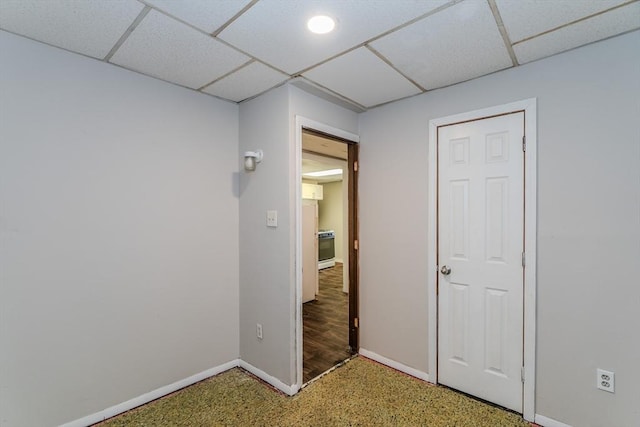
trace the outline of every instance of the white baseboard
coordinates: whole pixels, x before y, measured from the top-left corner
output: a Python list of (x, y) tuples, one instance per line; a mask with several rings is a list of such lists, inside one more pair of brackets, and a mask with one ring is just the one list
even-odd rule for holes
[(240, 360), (239, 366), (244, 369), (248, 371), (254, 375), (290, 396), (295, 395), (299, 391), (299, 387), (296, 385), (287, 385), (283, 382), (250, 364), (242, 360)]
[(240, 360), (236, 359), (231, 361), (188, 377), (126, 401), (95, 413), (64, 424), (59, 427), (85, 427), (115, 416), (181, 389), (240, 365)]
[(535, 423), (544, 427), (572, 427), (569, 425), (544, 416), (542, 415), (536, 414), (534, 418)]
[(359, 349), (359, 354), (363, 356), (412, 376), (425, 381), (430, 382), (429, 378), (429, 374), (424, 372), (408, 366), (396, 361), (387, 358), (376, 353), (362, 348)]

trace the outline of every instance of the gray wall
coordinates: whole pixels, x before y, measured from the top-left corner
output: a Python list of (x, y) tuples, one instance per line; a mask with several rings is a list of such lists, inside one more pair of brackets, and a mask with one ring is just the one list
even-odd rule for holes
[[(640, 97), (640, 33), (636, 32), (513, 69), (374, 109), (360, 116), (361, 152), (360, 196), (361, 264), (361, 347), (420, 370), (427, 372), (427, 202), (427, 166), (428, 120), (532, 97), (538, 98), (538, 291), (536, 413), (575, 426), (635, 426), (640, 416), (638, 385), (640, 381), (640, 343), (636, 326), (640, 324), (640, 189)], [(596, 367), (616, 371), (616, 394), (610, 394), (595, 389)]]
[[(335, 232), (335, 257), (337, 262), (343, 262), (343, 244), (345, 237), (343, 230), (343, 226), (345, 213), (343, 207), (344, 203), (343, 198), (343, 181), (337, 181), (328, 183), (322, 184), (323, 190), (323, 199), (318, 201), (319, 221), (319, 229), (333, 229)], [(348, 227), (348, 222), (345, 231)]]
[(8, 426), (48, 426), (74, 420), (238, 358), (238, 200), (232, 178), (238, 167), (238, 106), (0, 31), (0, 270), (0, 424)]
[[(290, 165), (295, 165), (295, 150), (293, 150), (295, 139), (295, 117), (300, 116), (350, 133), (356, 135), (358, 134), (358, 114), (350, 110), (338, 106), (324, 100), (316, 97), (294, 86), (290, 86), (290, 109), (289, 113), (290, 125), (290, 139), (292, 148), (290, 156)], [(290, 207), (292, 212), (294, 212), (296, 204), (301, 202), (295, 196), (293, 183), (296, 177), (294, 176), (293, 169), (290, 169), (291, 179)], [(295, 241), (291, 240), (291, 258), (292, 262), (291, 277), (292, 286), (295, 286), (295, 266), (293, 262), (295, 259)], [(292, 316), (295, 314), (295, 300), (292, 299)], [(292, 338), (295, 337), (295, 328), (291, 330)], [(291, 365), (295, 372), (295, 363)], [(290, 293), (292, 298), (294, 294)]]
[[(300, 201), (295, 196), (295, 116), (298, 115), (357, 134), (358, 119), (355, 113), (310, 95), (300, 89), (290, 86), (283, 86), (259, 97), (240, 105), (240, 154), (248, 150), (263, 149), (264, 159), (255, 172), (248, 173), (242, 172), (240, 178), (240, 352), (242, 360), (265, 372), (287, 385), (294, 385), (296, 380), (295, 327), (295, 207)], [(278, 228), (266, 228), (266, 210), (278, 210)], [(263, 324), (263, 339), (258, 341), (256, 334), (256, 323)]]
[[(98, 62), (0, 32), (0, 273), (0, 423), (9, 426), (54, 425), (82, 417), (239, 357), (287, 384), (295, 383), (295, 268), (294, 119), (296, 114), (357, 134), (359, 115), (285, 85), (239, 107)], [(364, 348), (426, 372), (428, 355), (426, 270), (427, 214), (427, 151), (429, 119), (531, 97), (538, 97), (538, 335), (536, 412), (574, 426), (631, 425), (639, 419), (638, 396), (640, 346), (635, 328), (640, 322), (640, 263), (640, 82), (639, 32), (635, 32), (538, 62), (381, 107), (360, 115), (361, 344)], [(239, 173), (241, 152), (262, 148), (266, 158), (253, 174)], [(616, 394), (595, 390), (595, 367), (616, 371)], [(267, 209), (279, 210), (279, 228), (265, 228)], [(264, 340), (255, 339), (255, 323), (264, 325)]]
[[(287, 86), (283, 86), (240, 106), (240, 153), (261, 149), (264, 153), (264, 159), (253, 172), (240, 172), (240, 353), (242, 360), (258, 368), (288, 385), (292, 384), (290, 369), (290, 301), (289, 294), (291, 287), (289, 271), (291, 260), (289, 249), (292, 219), (289, 210), (289, 138), (288, 117), (289, 99)], [(266, 210), (278, 210), (278, 228), (266, 228)], [(257, 322), (263, 325), (263, 340), (258, 340), (256, 330)]]

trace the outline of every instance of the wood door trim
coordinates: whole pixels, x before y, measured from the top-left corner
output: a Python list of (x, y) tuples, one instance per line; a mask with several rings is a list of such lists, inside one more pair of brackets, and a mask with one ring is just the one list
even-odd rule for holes
[[(355, 163), (358, 162), (359, 151), (359, 147), (358, 143), (304, 126), (302, 126), (302, 132), (316, 135), (330, 140), (335, 142), (347, 144), (348, 156), (347, 156), (348, 180), (348, 229), (349, 233), (348, 237), (349, 281), (349, 346), (352, 354), (356, 354), (359, 349), (359, 327), (357, 320), (359, 315), (358, 296), (358, 279), (359, 281), (358, 250), (355, 245), (359, 235), (358, 230), (358, 173), (355, 169)], [(302, 152), (317, 154), (329, 158), (345, 160), (309, 150), (302, 149)]]
[(359, 283), (359, 277), (358, 250), (355, 246), (355, 242), (359, 239), (358, 224), (358, 173), (355, 169), (354, 164), (358, 162), (359, 148), (358, 144), (349, 144), (348, 151), (349, 184), (348, 205), (349, 253), (349, 345), (352, 354), (358, 353), (359, 347), (359, 325), (355, 323), (359, 315), (358, 297)]
[[(302, 301), (301, 246), (301, 217), (302, 147), (302, 132), (315, 132), (324, 136), (329, 136), (333, 140), (348, 144), (348, 152), (355, 149), (357, 159), (359, 136), (350, 132), (306, 118), (302, 116), (296, 115), (294, 129), (295, 162), (291, 176), (294, 183), (295, 217), (293, 228), (294, 232), (295, 250), (293, 272), (295, 283), (292, 291), (295, 304), (292, 319), (294, 325), (292, 329), (291, 368), (296, 382), (291, 386), (292, 394), (297, 393), (303, 385), (303, 364)], [(352, 328), (355, 324), (353, 315), (358, 316), (357, 296), (358, 284), (358, 257), (356, 251), (354, 259), (352, 257), (354, 240), (350, 238), (349, 245), (350, 272), (349, 277), (350, 285), (350, 308), (350, 318), (349, 322), (350, 330), (350, 343), (353, 352), (358, 350), (358, 328), (351, 332)], [(354, 194), (349, 194), (349, 199), (353, 201), (353, 213), (357, 215), (357, 174), (349, 185), (354, 187)], [(358, 222), (356, 216), (353, 222), (349, 222), (350, 234), (353, 228), (356, 238), (358, 235), (357, 227)], [(347, 160), (350, 178), (352, 173), (354, 165)], [(352, 298), (355, 303), (351, 304)], [(353, 336), (355, 341), (351, 341)]]

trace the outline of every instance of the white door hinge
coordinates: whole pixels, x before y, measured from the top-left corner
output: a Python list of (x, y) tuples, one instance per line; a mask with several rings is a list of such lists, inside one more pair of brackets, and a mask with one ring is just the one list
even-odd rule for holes
[(358, 170), (358, 161), (356, 161), (355, 160), (354, 165), (353, 167), (355, 172), (359, 171)]
[(522, 151), (525, 152), (526, 152), (526, 138), (524, 135), (522, 138)]
[(524, 367), (521, 367), (521, 382), (525, 383), (525, 371)]
[(354, 318), (354, 327), (357, 328), (359, 327), (359, 320), (358, 318)]
[(359, 249), (359, 244), (358, 240), (354, 240), (354, 249), (357, 250)]
[(522, 257), (521, 259), (522, 267), (525, 267), (526, 265), (526, 256), (525, 252), (522, 252)]

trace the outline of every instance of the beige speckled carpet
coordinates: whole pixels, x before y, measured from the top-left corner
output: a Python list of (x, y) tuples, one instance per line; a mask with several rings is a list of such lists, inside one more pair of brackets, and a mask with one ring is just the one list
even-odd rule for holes
[(366, 359), (358, 357), (307, 386), (295, 396), (288, 397), (275, 391), (240, 369), (233, 369), (99, 424), (100, 427), (128, 426), (374, 426), (485, 427), (530, 426), (519, 415), (497, 408), (442, 387), (433, 386)]

